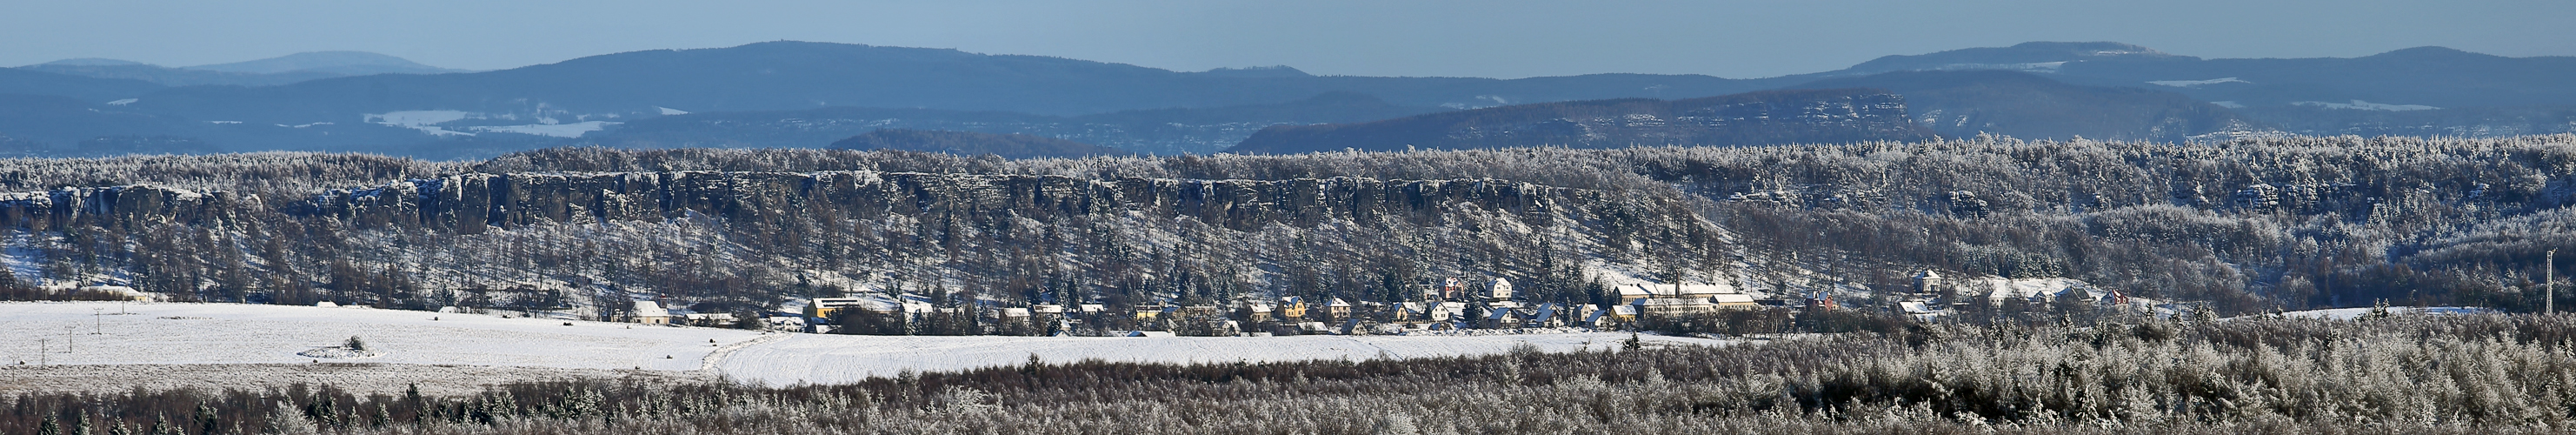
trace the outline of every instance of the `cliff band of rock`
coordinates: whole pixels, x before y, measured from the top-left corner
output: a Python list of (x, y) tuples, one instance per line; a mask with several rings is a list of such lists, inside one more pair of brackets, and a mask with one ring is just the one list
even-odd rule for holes
[(178, 222), (189, 223), (218, 222), (232, 219), (235, 206), (260, 204), (257, 195), (236, 196), (227, 192), (199, 192), (183, 189), (149, 185), (76, 188), (66, 187), (49, 191), (0, 193), (0, 221), (14, 227), (40, 230), (57, 229), (73, 225), (83, 219), (92, 219), (102, 223), (130, 225), (153, 222)]
[[(1524, 216), (1537, 225), (1560, 206), (1596, 207), (1633, 201), (1605, 201), (1607, 192), (1489, 179), (1435, 180), (1382, 180), (1354, 177), (1278, 180), (1209, 180), (1125, 178), (1098, 180), (1046, 175), (980, 175), (849, 171), (805, 172), (674, 172), (466, 174), (404, 181), (373, 188), (333, 190), (284, 207), (292, 215), (333, 217), (357, 228), (416, 227), (465, 234), (534, 224), (667, 219), (694, 213), (731, 219), (773, 219), (797, 213), (864, 219), (893, 215), (1005, 213), (1035, 219), (1132, 211), (1161, 216), (1187, 216), (1241, 231), (1276, 222), (1302, 226), (1335, 219), (1368, 222), (1388, 219), (1438, 226), (1443, 209), (1457, 202)], [(244, 201), (222, 192), (204, 193), (145, 185), (73, 189), (0, 195), (0, 217), (18, 228), (56, 229), (81, 219), (104, 219), (113, 223), (161, 221), (197, 224), (229, 219), (236, 207), (256, 206), (256, 196)]]

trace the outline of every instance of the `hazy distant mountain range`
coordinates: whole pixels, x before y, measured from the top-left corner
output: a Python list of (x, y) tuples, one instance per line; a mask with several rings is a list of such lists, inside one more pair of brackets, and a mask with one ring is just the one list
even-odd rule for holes
[(231, 63), (182, 67), (167, 67), (123, 60), (90, 58), (69, 59), (22, 67), (20, 69), (96, 78), (131, 79), (167, 86), (219, 85), (254, 86), (273, 86), (326, 78), (383, 74), (436, 74), (470, 72), (422, 65), (402, 58), (373, 53), (349, 51), (326, 51), (301, 53), (273, 58)]
[(972, 132), (895, 129), (879, 129), (833, 142), (828, 148), (836, 149), (875, 150), (895, 150), (943, 153), (961, 155), (993, 155), (1006, 158), (1118, 156), (1133, 154), (1122, 150), (1049, 137), (1020, 134), (1001, 134)]
[(1625, 99), (1545, 103), (1445, 112), (1357, 124), (1283, 125), (1263, 130), (1228, 151), (1279, 154), (1346, 150), (1386, 151), (1414, 149), (1462, 149), (1543, 146), (1590, 148), (1689, 145), (1744, 145), (1801, 142), (1837, 143), (1867, 141), (1900, 141), (1929, 139), (1935, 135), (1908, 119), (1904, 97), (1872, 89), (1831, 89), (1770, 91), (1679, 100)]
[(1044, 136), (1118, 148), (1135, 152), (1161, 154), (1205, 153), (1230, 147), (1263, 128), (1281, 124), (1294, 125), (1365, 122), (1449, 110), (1444, 108), (1396, 105), (1365, 94), (1337, 92), (1281, 103), (1205, 108), (1148, 109), (1073, 116), (1034, 115), (1014, 112), (835, 107), (796, 110), (692, 113), (644, 118), (580, 137), (579, 141), (620, 148), (748, 147), (811, 147), (879, 129), (947, 130)]
[[(2117, 43), (2039, 43), (1884, 57), (1837, 71), (1757, 79), (1683, 75), (1610, 74), (1516, 79), (1316, 76), (1283, 66), (1187, 72), (1050, 57), (976, 54), (952, 50), (775, 41), (727, 48), (628, 52), (498, 71), (460, 72), (369, 53), (321, 52), (239, 63), (176, 68), (102, 59), (75, 59), (1, 70), (0, 135), (13, 153), (47, 155), (81, 151), (81, 142), (120, 137), (189, 139), (196, 150), (347, 150), (436, 157), (466, 157), (548, 145), (817, 147), (882, 128), (1037, 135), (1148, 153), (1209, 153), (1229, 149), (1265, 128), (1379, 121), (1441, 112), (1540, 103), (1636, 98), (1682, 100), (1774, 89), (1870, 88), (1902, 96), (1904, 117), (1933, 133), (2176, 141), (2238, 133), (2498, 135), (2563, 132), (2576, 127), (2576, 57), (2507, 58), (2428, 47), (2347, 59), (2202, 59)], [(1833, 141), (1870, 135), (1838, 131), (1804, 136), (1767, 136), (1761, 143)], [(1668, 143), (1671, 136), (1604, 137), (1581, 143)], [(1312, 144), (1256, 147), (1281, 151), (1357, 147)]]
[(1943, 135), (1962, 137), (1988, 132), (2035, 138), (2068, 138), (2077, 137), (2186, 141), (2190, 136), (2232, 129), (2252, 128), (2256, 123), (2228, 109), (2173, 92), (2129, 87), (2082, 86), (2063, 83), (2041, 74), (1994, 70), (1919, 70), (1825, 79), (1794, 86), (1808, 89), (1864, 87), (1882, 89), (1906, 96), (1907, 107), (1918, 124)]

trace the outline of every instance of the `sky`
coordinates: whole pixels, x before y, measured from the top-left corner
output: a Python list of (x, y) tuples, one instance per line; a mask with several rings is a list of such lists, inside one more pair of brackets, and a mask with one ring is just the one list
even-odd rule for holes
[(111, 58), (174, 66), (226, 63), (311, 51), (352, 50), (389, 54), (440, 67), (485, 70), (549, 63), (586, 56), (639, 50), (724, 47), (764, 41), (792, 40), (956, 49), (977, 53), (1043, 55), (1188, 71), (1222, 67), (1289, 65), (1318, 75), (1528, 77), (1602, 73), (1703, 74), (1744, 79), (1833, 70), (1881, 56), (2042, 41), (2118, 41), (2204, 58), (2363, 56), (2408, 47), (2437, 46), (2515, 57), (2576, 55), (2575, 0), (2336, 1), (2176, 0), (2119, 2), (1988, 0), (1747, 0), (1743, 1), (1515, 0), (1298, 0), (1294, 1), (1158, 0), (931, 1), (771, 0), (0, 0), (0, 65), (19, 66), (69, 58)]

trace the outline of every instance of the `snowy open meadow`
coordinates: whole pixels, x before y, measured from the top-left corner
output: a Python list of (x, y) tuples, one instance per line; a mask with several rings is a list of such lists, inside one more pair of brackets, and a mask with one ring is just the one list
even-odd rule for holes
[[(431, 394), (471, 393), (488, 384), (585, 378), (613, 378), (649, 381), (714, 379), (707, 356), (749, 345), (765, 336), (758, 332), (702, 328), (686, 328), (472, 314), (328, 307), (228, 304), (82, 302), (0, 303), (0, 386), (0, 392), (38, 390), (113, 392), (138, 387), (265, 388), (297, 383), (328, 383), (359, 392), (395, 393), (414, 385)], [(326, 355), (353, 336), (359, 337), (375, 355), (333, 359), (302, 354)]]
[[(1565, 333), (1510, 335), (1224, 337), (964, 337), (815, 335), (448, 313), (352, 308), (233, 304), (62, 302), (54, 303), (0, 303), (0, 373), (0, 390), (118, 391), (137, 385), (272, 386), (295, 382), (332, 383), (352, 390), (393, 392), (415, 383), (432, 392), (470, 392), (482, 385), (509, 381), (598, 377), (686, 380), (723, 378), (773, 385), (847, 382), (905, 371), (938, 371), (1025, 363), (1030, 355), (1058, 363), (1089, 359), (1130, 362), (1214, 362), (1397, 358), (1503, 353), (1525, 344), (1546, 351), (1614, 348), (1630, 336), (1623, 333)], [(335, 358), (307, 356), (317, 350), (332, 351), (354, 335), (376, 356)], [(1719, 340), (1644, 335), (1647, 346), (1717, 345)]]
[[(697, 370), (710, 352), (763, 336), (759, 332), (708, 328), (687, 328), (533, 318), (506, 318), (499, 314), (472, 314), (350, 308), (233, 304), (80, 302), (76, 303), (0, 303), (0, 355), (10, 363), (47, 364), (236, 364), (332, 362), (473, 365), (608, 369)], [(380, 357), (329, 359), (298, 355), (310, 350), (339, 346), (351, 336), (360, 337)]]

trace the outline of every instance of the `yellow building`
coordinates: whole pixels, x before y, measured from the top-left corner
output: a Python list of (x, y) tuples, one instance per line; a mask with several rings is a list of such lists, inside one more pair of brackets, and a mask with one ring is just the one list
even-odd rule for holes
[(1293, 320), (1306, 318), (1308, 309), (1300, 297), (1282, 297), (1281, 302), (1277, 307), (1279, 317), (1283, 320)]
[(829, 318), (835, 315), (839, 310), (854, 308), (863, 308), (864, 299), (843, 297), (841, 298), (816, 298), (810, 299), (805, 311), (805, 316), (813, 318)]

